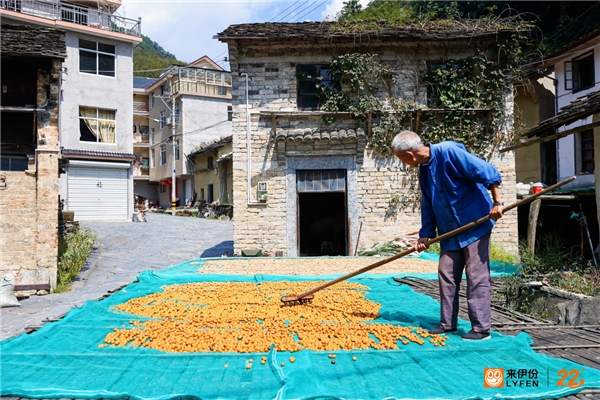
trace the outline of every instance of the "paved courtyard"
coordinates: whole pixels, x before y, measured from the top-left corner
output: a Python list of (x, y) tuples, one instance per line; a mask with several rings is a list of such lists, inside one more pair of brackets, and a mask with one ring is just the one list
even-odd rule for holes
[(97, 246), (69, 292), (39, 296), (34, 295), (20, 301), (21, 307), (0, 308), (1, 327), (0, 332), (0, 340), (21, 334), (27, 326), (41, 325), (45, 320), (59, 318), (73, 308), (81, 306), (88, 300), (96, 300), (110, 291), (130, 283), (142, 270), (159, 270), (194, 258), (221, 257), (224, 253), (233, 256), (233, 225), (232, 221), (209, 220), (201, 218), (183, 217), (174, 217), (170, 215), (149, 213), (147, 217), (148, 223), (130, 222), (80, 222), (81, 227), (89, 227), (97, 233)]

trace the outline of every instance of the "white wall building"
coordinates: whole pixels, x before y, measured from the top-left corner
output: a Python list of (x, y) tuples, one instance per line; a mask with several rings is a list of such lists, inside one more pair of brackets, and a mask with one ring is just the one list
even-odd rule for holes
[(150, 182), (159, 182), (159, 205), (164, 208), (171, 208), (173, 172), (175, 169), (175, 191), (176, 205), (183, 206), (194, 198), (194, 172), (203, 166), (196, 166), (188, 157), (200, 143), (207, 143), (219, 138), (231, 135), (231, 73), (224, 70), (209, 58), (205, 56), (185, 66), (174, 66), (165, 71), (155, 83), (146, 89), (150, 101), (148, 117), (150, 132)]
[(133, 178), (132, 164), (134, 160), (131, 130), (133, 123), (133, 107), (131, 93), (133, 74), (133, 48), (141, 42), (140, 20), (132, 20), (120, 17), (114, 13), (121, 5), (121, 0), (100, 0), (90, 7), (88, 1), (75, 1), (68, 3), (58, 1), (23, 0), (16, 2), (2, 2), (1, 17), (3, 23), (49, 26), (66, 31), (67, 57), (63, 65), (60, 84), (59, 137), (62, 158), (65, 163), (66, 173), (60, 176), (59, 191), (67, 209), (74, 211), (76, 220), (131, 220), (133, 208)]

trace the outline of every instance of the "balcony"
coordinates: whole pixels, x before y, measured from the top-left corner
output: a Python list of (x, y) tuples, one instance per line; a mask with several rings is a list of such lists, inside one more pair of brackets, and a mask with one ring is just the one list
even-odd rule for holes
[(134, 20), (111, 14), (101, 9), (95, 9), (72, 4), (49, 0), (0, 0), (0, 4), (2, 9), (8, 10), (47, 19), (64, 21), (108, 31), (141, 37), (141, 20)]
[(133, 135), (133, 144), (148, 144), (149, 142), (149, 134), (135, 133)]
[(134, 101), (133, 104), (133, 112), (136, 113), (146, 113), (149, 111), (148, 102), (140, 102)]

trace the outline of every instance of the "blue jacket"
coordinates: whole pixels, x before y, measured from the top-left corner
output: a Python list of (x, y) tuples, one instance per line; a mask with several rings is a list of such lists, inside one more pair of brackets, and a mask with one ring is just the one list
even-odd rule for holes
[[(422, 217), (422, 227), (419, 233), (421, 237), (435, 237), (465, 225), (489, 214), (493, 204), (487, 190), (491, 184), (501, 184), (501, 177), (496, 168), (483, 160), (469, 153), (462, 144), (450, 141), (430, 145), (431, 155), (429, 163), (419, 165), (419, 178), (422, 194), (421, 205)], [(458, 250), (476, 241), (492, 229), (495, 223), (492, 219), (466, 231), (440, 242), (442, 250)]]

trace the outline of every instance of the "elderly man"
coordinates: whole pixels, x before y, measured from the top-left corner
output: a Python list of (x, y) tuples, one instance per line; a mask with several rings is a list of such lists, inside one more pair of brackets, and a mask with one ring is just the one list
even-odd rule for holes
[[(422, 194), (421, 198), (422, 223), (415, 249), (420, 252), (426, 249), (426, 243), (429, 239), (453, 230), (487, 215), (491, 216), (490, 220), (440, 242), (441, 249), (438, 270), (441, 305), (440, 318), (440, 326), (429, 331), (437, 334), (457, 331), (459, 293), (463, 270), (466, 270), (467, 282), (467, 302), (472, 329), (461, 338), (465, 340), (481, 340), (490, 339), (491, 318), (490, 271), (489, 267), (490, 237), (495, 221), (502, 217), (502, 204), (499, 187), (501, 178), (496, 168), (485, 161), (469, 153), (462, 144), (450, 141), (443, 142), (436, 144), (424, 145), (416, 133), (404, 130), (393, 139), (392, 147), (397, 157), (404, 163), (412, 167), (419, 167), (419, 180)], [(491, 192), (491, 200), (487, 190)]]

